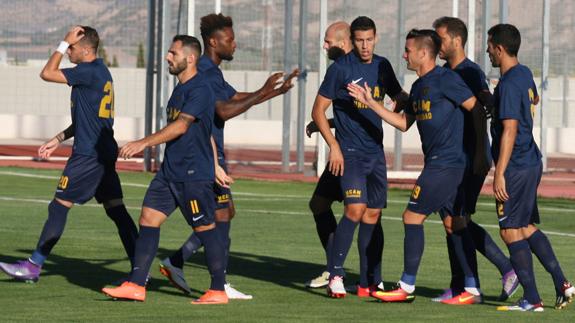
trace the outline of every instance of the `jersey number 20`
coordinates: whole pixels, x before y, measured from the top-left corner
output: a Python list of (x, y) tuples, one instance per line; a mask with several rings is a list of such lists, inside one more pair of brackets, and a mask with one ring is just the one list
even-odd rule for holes
[(113, 86), (111, 81), (107, 81), (104, 87), (104, 91), (105, 95), (102, 99), (100, 103), (99, 112), (99, 117), (108, 119), (109, 118), (114, 118), (114, 99)]

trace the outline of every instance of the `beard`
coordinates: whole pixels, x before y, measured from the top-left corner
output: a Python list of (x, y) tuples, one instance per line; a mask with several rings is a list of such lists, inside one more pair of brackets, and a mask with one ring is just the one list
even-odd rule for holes
[(174, 65), (168, 67), (169, 73), (172, 75), (178, 75), (186, 69), (187, 65), (187, 64), (186, 60), (183, 60), (179, 62), (174, 62)]
[(327, 55), (330, 60), (336, 60), (340, 57), (344, 56), (345, 54), (344, 50), (338, 47), (335, 46), (330, 48), (327, 51)]
[(218, 55), (221, 60), (228, 61), (232, 61), (233, 59), (233, 54), (220, 54)]

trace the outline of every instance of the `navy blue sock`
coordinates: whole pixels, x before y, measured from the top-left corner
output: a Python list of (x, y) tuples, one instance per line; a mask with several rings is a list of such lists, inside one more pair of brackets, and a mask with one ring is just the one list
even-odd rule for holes
[(559, 263), (556, 257), (549, 241), (545, 234), (539, 230), (536, 230), (527, 240), (531, 249), (548, 273), (551, 274), (555, 287), (557, 295), (562, 294), (562, 288), (563, 284), (566, 280)]
[(374, 229), (371, 240), (367, 248), (368, 266), (368, 285), (378, 285), (382, 280), (381, 272), (382, 270), (382, 256), (384, 245), (384, 234), (383, 230), (380, 219), (375, 226)]
[(206, 230), (208, 231), (195, 232), (204, 245), (205, 257), (207, 265), (211, 278), (211, 282), (210, 289), (213, 290), (223, 291), (225, 283), (224, 251), (224, 247), (216, 229)]
[(471, 234), (476, 250), (486, 257), (490, 262), (496, 266), (502, 276), (510, 272), (513, 268), (509, 259), (502, 251), (497, 245), (489, 234), (485, 229), (471, 220), (468, 224), (468, 229)]
[(533, 265), (531, 252), (529, 244), (526, 240), (520, 240), (507, 245), (510, 255), (510, 259), (513, 267), (524, 290), (524, 298), (531, 304), (536, 304), (542, 301), (538, 293), (533, 270)]
[(337, 227), (337, 222), (334, 215), (332, 210), (330, 209), (326, 211), (318, 214), (313, 214), (316, 225), (316, 229), (322, 245), (327, 254), (328, 245), (330, 236), (334, 233)]
[(344, 215), (338, 224), (334, 238), (333, 248), (331, 256), (330, 279), (336, 276), (344, 276), (343, 264), (344, 264), (347, 254), (351, 246), (355, 229), (358, 223), (351, 221), (348, 217)]
[(446, 237), (448, 253), (451, 271), (451, 280), (450, 287), (452, 291), (453, 295), (457, 295), (461, 294), (464, 290), (464, 282), (465, 276), (462, 270), (454, 250), (453, 241), (448, 234)]
[(465, 277), (465, 287), (470, 287), (479, 288), (479, 281), (477, 277), (477, 265), (475, 248), (468, 230), (465, 228), (454, 232), (448, 237), (452, 241), (453, 249), (460, 267)]
[(38, 242), (36, 249), (30, 258), (30, 261), (39, 266), (42, 266), (49, 254), (60, 238), (64, 230), (67, 218), (67, 215), (69, 208), (61, 204), (56, 200), (52, 200), (48, 207), (48, 217), (45, 223)]
[(195, 233), (192, 233), (187, 240), (173, 255), (169, 257), (171, 264), (181, 269), (182, 269), (185, 262), (202, 247), (202, 243)]
[(110, 219), (114, 222), (116, 226), (122, 243), (128, 257), (129, 257), (132, 266), (132, 268), (134, 264), (135, 244), (138, 237), (138, 231), (136, 226), (133, 220), (127, 210), (123, 204), (117, 206), (105, 209), (106, 213)]
[(151, 264), (156, 254), (158, 247), (160, 236), (160, 227), (152, 227), (140, 225), (139, 236), (136, 242), (134, 261), (134, 265), (130, 277), (130, 281), (141, 286), (145, 286), (150, 269)]
[(329, 272), (329, 271), (331, 267), (331, 257), (330, 257), (333, 250), (333, 245), (335, 233), (335, 230), (334, 232), (330, 234), (327, 242), (326, 251), (325, 249), (326, 255), (326, 267), (325, 271)]
[(360, 278), (359, 285), (364, 288), (369, 287), (368, 276), (368, 272), (369, 264), (367, 248), (371, 240), (375, 225), (373, 224), (361, 223), (359, 226), (358, 239), (357, 243), (358, 247), (360, 262)]
[(413, 224), (404, 224), (405, 233), (404, 240), (404, 271), (401, 280), (405, 283), (411, 285), (415, 285), (415, 281), (418, 269), (424, 250), (424, 230), (423, 225)]
[(216, 231), (217, 231), (223, 247), (224, 247), (224, 270), (227, 275), (227, 271), (229, 256), (229, 252), (231, 244), (231, 240), (229, 234), (231, 227), (231, 222), (227, 221), (229, 222), (216, 222)]

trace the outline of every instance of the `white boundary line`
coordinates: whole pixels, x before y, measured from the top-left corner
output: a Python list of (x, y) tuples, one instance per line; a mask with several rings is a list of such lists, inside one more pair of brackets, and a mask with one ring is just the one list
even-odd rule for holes
[[(242, 212), (246, 212), (264, 214), (272, 214), (295, 215), (307, 215), (310, 214), (306, 212), (288, 211), (277, 211), (273, 210), (253, 209), (242, 209)], [(33, 199), (17, 198), (2, 196), (0, 196), (0, 201), (26, 202), (30, 203), (49, 204), (50, 200)], [(556, 236), (572, 237), (575, 238), (575, 234), (565, 233), (561, 232), (547, 231), (542, 231), (546, 234)], [(386, 220), (395, 221), (402, 221), (401, 217), (394, 217), (382, 216), (382, 219)], [(90, 207), (99, 208), (103, 207), (101, 205), (89, 203), (82, 206)], [(484, 227), (497, 229), (500, 228), (496, 225), (482, 224), (478, 224)], [(426, 222), (436, 224), (442, 224), (442, 221), (432, 220), (426, 220)], [(140, 207), (134, 207), (126, 206), (127, 209), (134, 210), (140, 210)]]

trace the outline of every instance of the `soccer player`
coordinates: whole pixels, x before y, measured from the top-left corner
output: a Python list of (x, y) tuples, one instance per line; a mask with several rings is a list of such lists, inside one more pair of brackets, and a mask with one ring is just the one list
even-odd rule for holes
[[(200, 29), (204, 46), (205, 53), (199, 60), (197, 67), (207, 85), (213, 90), (216, 100), (216, 111), (213, 121), (212, 132), (217, 148), (217, 160), (219, 165), (227, 171), (224, 150), (224, 126), (226, 121), (246, 111), (253, 106), (285, 93), (293, 87), (292, 81), (299, 73), (295, 69), (285, 80), (280, 81), (284, 73), (275, 73), (270, 76), (262, 87), (257, 91), (249, 93), (236, 91), (230, 84), (226, 82), (219, 67), (222, 61), (231, 61), (236, 47), (232, 18), (221, 14), (211, 14), (201, 18)], [(160, 267), (161, 273), (169, 279), (172, 284), (184, 292), (189, 293), (190, 289), (184, 277), (183, 268), (184, 262), (201, 247), (202, 243), (197, 234), (193, 233), (177, 252), (162, 261)], [(216, 230), (225, 249), (224, 269), (227, 269), (230, 244), (231, 240), (229, 236), (231, 220), (235, 214), (235, 209), (229, 187), (223, 187), (218, 185), (213, 188), (217, 199), (215, 215)], [(253, 297), (240, 292), (226, 282), (225, 289), (229, 299), (250, 299)]]
[[(63, 140), (75, 137), (71, 155), (67, 162), (59, 181), (55, 195), (48, 207), (48, 218), (45, 223), (35, 250), (29, 259), (20, 261), (15, 264), (0, 263), (0, 269), (10, 276), (18, 280), (37, 282), (42, 266), (63, 233), (69, 211), (74, 204), (82, 204), (95, 197), (98, 203), (102, 203), (107, 215), (116, 225), (126, 253), (133, 265), (135, 242), (138, 236), (137, 228), (125, 207), (119, 178), (115, 170), (115, 164), (118, 152), (117, 144), (113, 136), (114, 104), (113, 80), (109, 71), (101, 59), (96, 58), (99, 38), (96, 30), (87, 26), (76, 26), (71, 29), (47, 62), (40, 75), (44, 81), (67, 84), (72, 87), (71, 96), (71, 104), (72, 124), (40, 147), (38, 153), (41, 158), (49, 158)], [(77, 64), (74, 68), (59, 69), (62, 58), (66, 52), (71, 63)]]
[[(344, 273), (343, 265), (351, 244), (356, 226), (361, 222), (358, 238), (358, 245), (360, 256), (360, 288), (369, 289), (381, 284), (381, 277), (374, 277), (370, 282), (368, 275), (369, 260), (367, 254), (367, 247), (372, 237), (375, 225), (379, 221), (381, 209), (386, 207), (387, 184), (385, 156), (383, 150), (383, 130), (381, 120), (373, 111), (347, 94), (346, 85), (351, 82), (366, 82), (372, 88), (375, 99), (381, 101), (386, 94), (397, 101), (402, 95), (402, 90), (388, 60), (373, 53), (377, 41), (375, 23), (369, 17), (361, 16), (352, 21), (350, 31), (354, 50), (338, 60), (328, 68), (326, 75), (316, 97), (312, 113), (312, 117), (330, 148), (328, 169), (334, 176), (341, 176), (340, 180), (344, 201), (344, 215), (336, 228), (329, 264), (330, 280), (327, 289), (328, 295), (337, 298), (345, 297), (346, 291), (343, 282)], [(332, 135), (326, 115), (326, 111), (333, 102), (336, 136)]]
[(215, 101), (213, 92), (202, 75), (198, 72), (196, 67), (201, 54), (201, 44), (195, 37), (176, 34), (166, 57), (170, 74), (177, 76), (179, 82), (175, 88), (168, 102), (167, 109), (168, 125), (159, 131), (145, 138), (126, 144), (120, 151), (120, 157), (129, 158), (148, 147), (166, 143), (164, 160), (160, 169), (150, 184), (145, 196), (139, 222), (140, 226), (140, 234), (136, 244), (136, 251), (133, 270), (128, 281), (115, 288), (102, 288), (103, 293), (114, 298), (144, 301), (146, 296), (145, 282), (152, 262), (158, 247), (160, 226), (176, 208), (180, 209), (185, 218), (205, 247), (205, 255), (208, 269), (212, 278), (210, 288), (207, 292), (191, 304), (224, 304), (229, 301), (224, 289), (225, 276), (224, 257), (224, 247), (215, 229), (215, 200), (213, 190), (215, 175), (215, 153), (211, 140)]
[[(462, 217), (448, 217), (444, 219), (450, 222), (447, 227), (451, 229), (446, 237), (449, 257), (452, 273), (450, 288), (446, 289), (443, 294), (431, 300), (438, 302), (456, 297), (463, 292), (464, 277), (455, 255), (449, 236), (453, 230), (464, 230), (457, 221), (466, 221), (468, 233), (472, 236), (475, 248), (497, 267), (502, 277), (502, 289), (499, 300), (503, 301), (510, 297), (519, 287), (519, 282), (510, 262), (485, 229), (469, 218), (475, 211), (477, 201), (487, 174), (474, 174), (472, 168), (475, 149), (487, 149), (489, 142), (486, 131), (484, 139), (485, 145), (481, 147), (476, 147), (473, 129), (473, 120), (470, 112), (464, 111), (464, 134), (463, 138), (464, 148), (467, 160), (467, 165), (462, 182), (458, 190), (455, 212), (462, 212)], [(467, 28), (462, 20), (452, 17), (441, 17), (433, 22), (433, 27), (443, 41), (438, 56), (446, 62), (443, 67), (449, 68), (459, 74), (464, 81), (478, 99), (485, 97), (488, 102), (493, 102), (487, 83), (485, 75), (479, 66), (466, 57), (464, 48), (467, 40)], [(474, 260), (472, 266), (477, 267), (476, 260)]]
[(507, 24), (498, 24), (488, 30), (488, 53), (493, 67), (500, 67), (501, 76), (494, 94), (496, 107), (491, 124), (492, 144), (492, 153), (495, 164), (495, 171), (493, 185), (501, 236), (508, 248), (512, 265), (516, 272), (524, 291), (523, 297), (515, 305), (498, 307), (498, 310), (509, 310), (543, 312), (543, 306), (536, 286), (531, 252), (535, 254), (543, 266), (552, 276), (557, 296), (554, 308), (561, 309), (567, 305), (575, 292), (575, 288), (567, 281), (546, 235), (534, 225), (540, 221), (537, 205), (537, 190), (542, 174), (541, 154), (532, 135), (535, 107), (539, 100), (532, 74), (529, 68), (519, 63), (517, 56), (521, 42), (520, 32), (515, 26)]
[[(371, 295), (386, 302), (410, 302), (414, 300), (415, 281), (424, 246), (424, 237), (423, 224), (429, 214), (439, 212), (447, 216), (457, 216), (453, 209), (458, 187), (463, 177), (465, 165), (465, 157), (463, 149), (463, 112), (460, 106), (473, 112), (476, 129), (485, 131), (485, 112), (464, 82), (456, 73), (446, 68), (436, 66), (435, 61), (441, 45), (441, 40), (435, 31), (412, 29), (406, 38), (404, 58), (407, 62), (407, 68), (416, 72), (419, 77), (412, 86), (410, 94), (410, 106), (405, 109), (403, 114), (391, 112), (372, 97), (368, 84), (361, 86), (352, 82), (347, 86), (351, 95), (359, 101), (377, 112), (386, 122), (402, 131), (407, 131), (416, 120), (419, 131), (424, 155), (424, 168), (417, 181), (403, 216), (405, 232), (404, 245), (404, 271), (397, 289), (389, 292), (374, 291)], [(466, 256), (473, 247), (470, 236), (458, 231), (450, 235), (458, 259), (465, 275), (465, 291), (461, 296), (458, 305), (479, 303), (483, 300), (477, 285), (477, 278), (470, 266)], [(488, 170), (488, 163), (484, 159), (482, 164), (474, 165), (474, 171), (479, 174)]]

